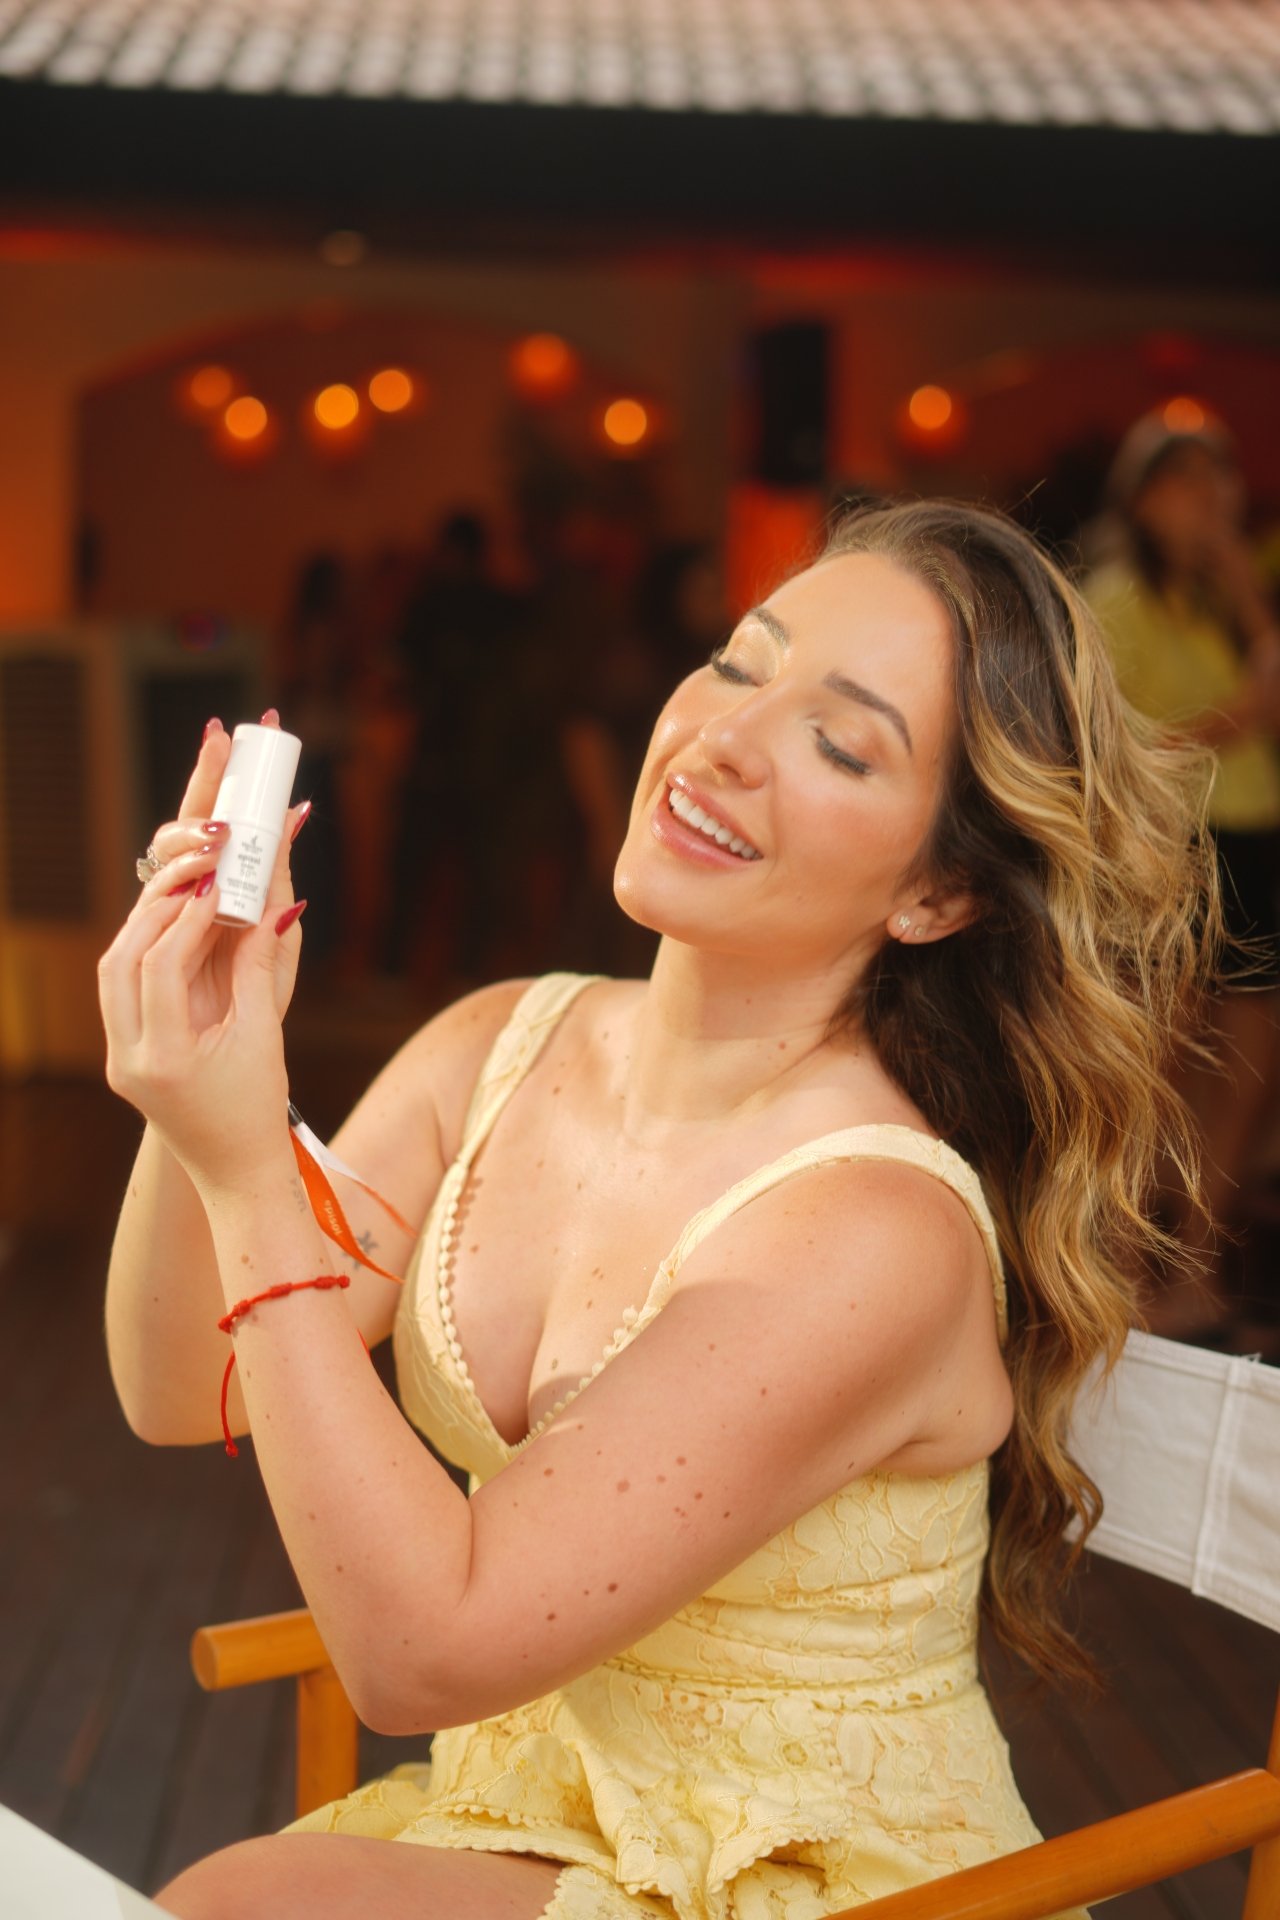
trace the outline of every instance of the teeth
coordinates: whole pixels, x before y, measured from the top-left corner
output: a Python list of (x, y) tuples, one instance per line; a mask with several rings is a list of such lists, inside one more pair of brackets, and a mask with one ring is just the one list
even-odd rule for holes
[(701, 832), (720, 846), (726, 846), (733, 853), (747, 860), (753, 860), (761, 857), (756, 849), (709, 813), (691, 801), (681, 790), (673, 788), (669, 790), (668, 802), (672, 811), (687, 824)]

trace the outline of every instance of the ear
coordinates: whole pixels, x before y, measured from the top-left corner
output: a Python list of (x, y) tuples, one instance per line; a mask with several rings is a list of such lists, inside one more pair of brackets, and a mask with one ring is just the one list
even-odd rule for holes
[(974, 896), (966, 892), (940, 889), (905, 902), (891, 915), (886, 927), (889, 936), (908, 946), (921, 945), (948, 937), (978, 919), (979, 905)]

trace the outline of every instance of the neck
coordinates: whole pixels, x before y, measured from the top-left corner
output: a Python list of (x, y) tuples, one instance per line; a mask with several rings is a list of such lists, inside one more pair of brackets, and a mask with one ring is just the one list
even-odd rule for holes
[[(785, 1081), (810, 1070), (816, 1058), (833, 1047), (828, 1028), (851, 978), (847, 960), (838, 980), (831, 969), (784, 973), (779, 966), (748, 957), (706, 953), (663, 938), (647, 990), (637, 1010), (624, 1091), (624, 1124), (633, 1138), (641, 1138), (655, 1129), (723, 1122), (766, 1107)], [(855, 1035), (845, 1046), (859, 1045)]]

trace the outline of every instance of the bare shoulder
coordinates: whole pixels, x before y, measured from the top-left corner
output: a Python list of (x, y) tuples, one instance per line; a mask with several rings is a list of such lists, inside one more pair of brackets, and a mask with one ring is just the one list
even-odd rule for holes
[(853, 1157), (804, 1166), (729, 1216), (721, 1229), (698, 1250), (698, 1257), (715, 1259), (715, 1241), (720, 1238), (727, 1249), (740, 1239), (780, 1260), (821, 1273), (846, 1271), (852, 1262), (893, 1255), (926, 1264), (936, 1289), (963, 1291), (976, 1266), (987, 1269), (984, 1241), (967, 1204), (955, 1188), (925, 1168), (906, 1160)]
[(860, 1348), (872, 1343), (904, 1365), (927, 1363), (970, 1328), (978, 1340), (996, 1349), (994, 1294), (989, 1259), (982, 1235), (962, 1195), (935, 1174), (910, 1162), (853, 1158), (804, 1168), (736, 1211), (699, 1245), (680, 1270), (680, 1287), (694, 1287), (750, 1272), (768, 1279), (760, 1304), (767, 1324), (787, 1324), (802, 1341), (855, 1338)]

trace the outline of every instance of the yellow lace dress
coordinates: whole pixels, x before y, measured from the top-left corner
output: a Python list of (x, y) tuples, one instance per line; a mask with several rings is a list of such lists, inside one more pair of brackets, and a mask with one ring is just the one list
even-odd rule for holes
[[(986, 1462), (938, 1479), (876, 1473), (857, 1480), (799, 1519), (655, 1632), (558, 1691), (481, 1723), (437, 1734), (430, 1763), (403, 1767), (297, 1822), (297, 1829), (368, 1836), (432, 1846), (529, 1853), (565, 1863), (544, 1920), (811, 1920), (1027, 1844), (1039, 1837), (1020, 1799), (976, 1667), (978, 1591), (988, 1536)], [(519, 1452), (496, 1433), (473, 1387), (451, 1317), (449, 1287), (456, 1217), (472, 1160), (586, 977), (559, 975), (535, 983), (496, 1042), (473, 1097), (460, 1153), (442, 1184), (406, 1279), (394, 1334), (401, 1402), (418, 1429), (482, 1485)], [(684, 1260), (729, 1214), (800, 1170), (853, 1156), (906, 1161), (942, 1180), (962, 1197), (986, 1242), (1003, 1328), (1004, 1284), (993, 1224), (975, 1173), (947, 1146), (901, 1126), (861, 1126), (815, 1140), (744, 1179), (692, 1220), (594, 1367), (536, 1433), (663, 1309)]]

